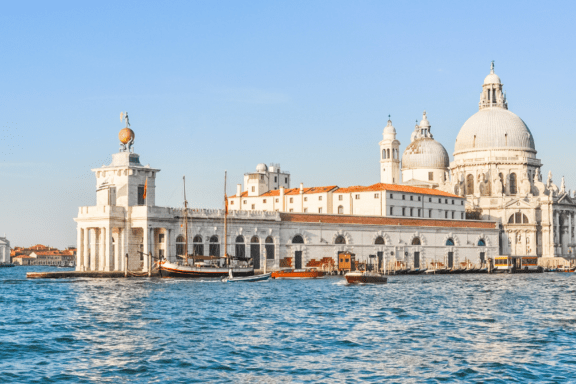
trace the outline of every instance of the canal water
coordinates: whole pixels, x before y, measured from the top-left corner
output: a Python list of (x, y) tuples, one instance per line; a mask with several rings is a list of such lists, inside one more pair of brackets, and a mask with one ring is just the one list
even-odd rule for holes
[(254, 383), (315, 382), (337, 383), (370, 382), (570, 382), (576, 378), (576, 276), (569, 274), (418, 276), (391, 276), (385, 286), (345, 286), (342, 278), (304, 281), (272, 281), (261, 283), (225, 283), (210, 281), (163, 279), (94, 279), (26, 280), (27, 271), (48, 271), (57, 269), (16, 267), (0, 269), (0, 383), (101, 383), (148, 382), (169, 383), (214, 382)]

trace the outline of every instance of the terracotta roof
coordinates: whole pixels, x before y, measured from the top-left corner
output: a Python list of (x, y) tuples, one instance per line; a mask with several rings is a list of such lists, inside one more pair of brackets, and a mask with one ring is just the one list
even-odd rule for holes
[(25, 255), (20, 255), (13, 257), (14, 258), (33, 258), (33, 257)]
[(435, 227), (473, 228), (496, 229), (497, 223), (492, 221), (477, 221), (461, 220), (423, 219), (409, 218), (387, 217), (344, 215), (301, 214), (287, 213), (280, 213), (281, 221), (291, 222), (317, 223), (320, 221), (324, 224), (348, 224), (371, 225), (408, 226)]
[(436, 189), (416, 187), (404, 185), (378, 183), (370, 186), (353, 186), (345, 188), (340, 188), (333, 192), (336, 193), (366, 192), (371, 191), (393, 191), (422, 194), (433, 195), (457, 198), (462, 198), (462, 197)]
[[(334, 186), (314, 187), (304, 188), (303, 194), (312, 194), (329, 192), (338, 188), (337, 186), (333, 185)], [(271, 190), (259, 196), (253, 196), (255, 197), (280, 196), (280, 190)], [(296, 195), (300, 194), (300, 188), (292, 188), (288, 189), (285, 189), (285, 195)], [(248, 196), (248, 192), (242, 192), (241, 197), (245, 197)], [(238, 197), (235, 195), (228, 198), (233, 198)]]

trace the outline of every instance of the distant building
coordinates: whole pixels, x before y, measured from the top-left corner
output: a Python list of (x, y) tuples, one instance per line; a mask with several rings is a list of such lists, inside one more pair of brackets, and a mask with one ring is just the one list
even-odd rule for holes
[(14, 264), (27, 266), (38, 265), (49, 266), (70, 265), (75, 263), (76, 252), (75, 248), (70, 247), (63, 251), (61, 251), (56, 248), (48, 247), (39, 244), (28, 248), (17, 247), (13, 250), (12, 261)]
[(0, 263), (7, 264), (11, 263), (11, 256), (10, 243), (7, 239), (6, 237), (0, 237)]

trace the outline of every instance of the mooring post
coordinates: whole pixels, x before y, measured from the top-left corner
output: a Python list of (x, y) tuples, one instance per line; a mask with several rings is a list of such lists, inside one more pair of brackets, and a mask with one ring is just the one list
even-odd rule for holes
[(129, 276), (128, 275), (128, 253), (126, 253), (125, 256), (125, 262), (124, 269), (125, 277)]
[(148, 277), (151, 277), (152, 275), (152, 254), (151, 252), (148, 256)]

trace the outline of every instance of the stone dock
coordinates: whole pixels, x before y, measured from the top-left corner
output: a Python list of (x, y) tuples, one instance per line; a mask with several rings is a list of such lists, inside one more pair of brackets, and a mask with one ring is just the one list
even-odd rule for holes
[[(137, 277), (147, 277), (149, 276), (147, 272), (128, 272), (126, 275), (124, 271), (112, 271), (108, 272), (102, 271), (59, 271), (57, 272), (27, 272), (26, 277), (30, 279), (44, 279), (51, 278), (49, 279), (68, 278), (114, 278)], [(150, 277), (159, 277), (158, 271), (153, 271)]]

